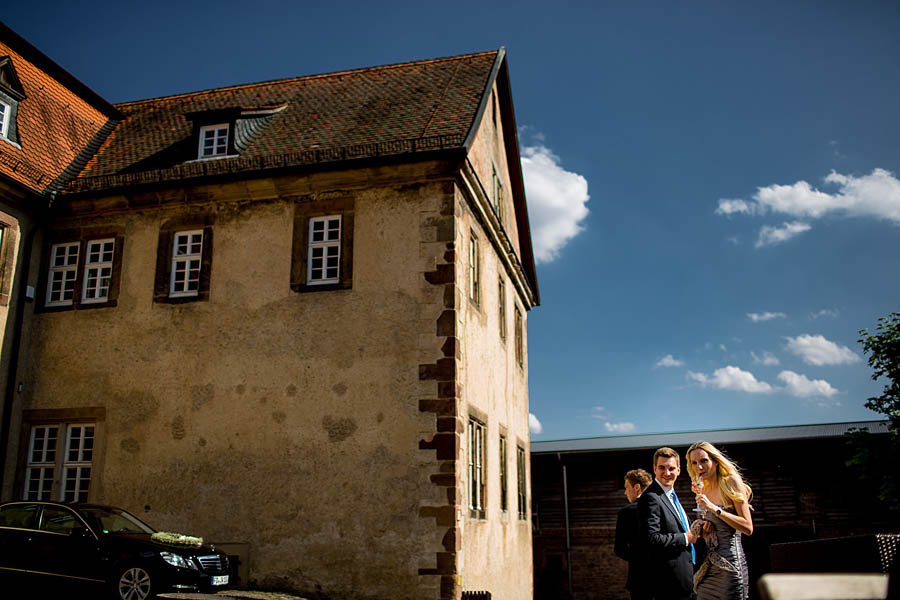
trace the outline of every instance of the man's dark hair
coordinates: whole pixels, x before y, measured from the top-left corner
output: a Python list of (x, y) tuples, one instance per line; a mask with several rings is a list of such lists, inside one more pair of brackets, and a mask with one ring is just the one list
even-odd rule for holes
[(625, 476), (625, 480), (628, 485), (632, 485), (639, 484), (642, 492), (652, 483), (652, 477), (648, 472), (642, 469), (635, 469), (627, 472)]
[(659, 457), (670, 458), (674, 457), (676, 460), (676, 464), (680, 469), (680, 458), (677, 452), (672, 449), (668, 447), (663, 447), (656, 450), (653, 457), (653, 466), (654, 470), (655, 470)]

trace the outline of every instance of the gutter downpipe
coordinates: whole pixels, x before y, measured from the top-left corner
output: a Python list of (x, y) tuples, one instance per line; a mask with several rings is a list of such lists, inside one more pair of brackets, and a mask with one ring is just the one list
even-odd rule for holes
[(17, 300), (9, 366), (7, 377), (7, 384), (3, 401), (0, 435), (0, 498), (2, 498), (5, 481), (5, 476), (9, 441), (10, 437), (12, 409), (17, 388), (17, 374), (21, 349), (21, 341), (28, 284), (34, 239), (36, 234), (41, 228), (38, 217), (30, 230), (23, 238), (21, 273)]
[(571, 561), (571, 544), (567, 484), (567, 475), (566, 466), (562, 459), (561, 453), (557, 453), (557, 457), (562, 466), (563, 488), (564, 510), (565, 518), (566, 540), (566, 561), (568, 580), (568, 586), (569, 598), (574, 598), (573, 587), (573, 579)]

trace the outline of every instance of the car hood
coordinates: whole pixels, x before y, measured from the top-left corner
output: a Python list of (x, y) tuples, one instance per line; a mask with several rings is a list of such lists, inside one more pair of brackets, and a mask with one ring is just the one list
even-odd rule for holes
[(151, 534), (139, 533), (111, 533), (102, 535), (104, 542), (112, 546), (121, 547), (127, 546), (132, 549), (138, 548), (143, 550), (156, 552), (165, 551), (185, 556), (192, 555), (219, 554), (222, 552), (214, 550), (210, 545), (194, 546), (175, 545), (157, 542), (151, 539)]

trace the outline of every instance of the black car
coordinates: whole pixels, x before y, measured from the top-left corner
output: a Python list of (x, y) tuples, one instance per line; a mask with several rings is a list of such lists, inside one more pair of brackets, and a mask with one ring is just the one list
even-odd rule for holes
[(122, 600), (144, 600), (163, 592), (184, 591), (210, 592), (225, 589), (230, 579), (228, 556), (195, 538), (177, 539), (159, 533), (123, 509), (108, 506), (20, 501), (0, 504), (0, 589), (6, 589), (6, 582), (36, 584), (35, 578), (59, 583), (64, 581), (107, 585), (115, 598)]

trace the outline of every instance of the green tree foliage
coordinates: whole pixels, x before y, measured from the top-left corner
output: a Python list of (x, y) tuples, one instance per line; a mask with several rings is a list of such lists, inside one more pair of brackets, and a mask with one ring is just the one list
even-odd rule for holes
[(851, 457), (846, 463), (859, 477), (891, 513), (900, 513), (900, 472), (895, 468), (900, 462), (900, 313), (894, 312), (890, 316), (880, 318), (875, 333), (870, 333), (864, 329), (859, 331), (861, 337), (859, 341), (868, 357), (868, 363), (873, 370), (872, 379), (877, 380), (883, 378), (887, 380), (882, 395), (869, 398), (865, 403), (866, 407), (889, 418), (889, 433), (885, 436), (871, 434), (865, 430), (850, 431), (848, 438)]
[(900, 313), (894, 312), (888, 317), (879, 318), (879, 323), (875, 333), (871, 335), (865, 328), (859, 332), (862, 337), (859, 341), (863, 346), (864, 351), (869, 355), (868, 363), (873, 370), (872, 378), (876, 380), (884, 376), (887, 380), (882, 396), (869, 398), (865, 404), (867, 408), (887, 416), (891, 422), (891, 428), (895, 434), (900, 430)]

